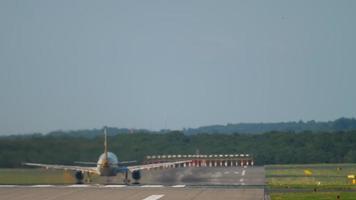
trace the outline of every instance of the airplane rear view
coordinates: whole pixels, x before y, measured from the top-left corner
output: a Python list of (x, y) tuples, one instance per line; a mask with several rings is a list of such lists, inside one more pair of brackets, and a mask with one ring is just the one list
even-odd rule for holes
[(75, 172), (75, 177), (78, 184), (83, 183), (84, 175), (90, 177), (91, 174), (95, 174), (101, 176), (110, 177), (115, 176), (120, 173), (123, 173), (125, 177), (123, 181), (126, 185), (130, 183), (128, 176), (129, 171), (131, 173), (132, 177), (137, 184), (141, 176), (140, 170), (147, 170), (155, 168), (166, 167), (172, 166), (178, 164), (192, 162), (189, 160), (172, 162), (168, 162), (151, 164), (140, 165), (126, 166), (125, 164), (132, 163), (136, 161), (124, 161), (120, 162), (117, 157), (114, 153), (108, 151), (108, 147), (107, 130), (105, 126), (104, 131), (104, 152), (99, 157), (97, 163), (91, 162), (76, 162), (76, 163), (89, 165), (96, 164), (96, 167), (84, 166), (60, 165), (51, 164), (33, 163), (23, 163), (24, 165), (29, 166), (42, 167), (48, 169), (53, 169), (70, 170)]

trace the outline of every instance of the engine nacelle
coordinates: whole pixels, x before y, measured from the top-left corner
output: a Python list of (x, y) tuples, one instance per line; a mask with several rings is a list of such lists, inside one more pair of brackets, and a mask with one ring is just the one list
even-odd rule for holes
[(138, 182), (141, 177), (141, 172), (137, 170), (138, 171), (133, 171), (132, 174), (132, 178), (135, 180), (134, 184), (138, 184)]
[(75, 177), (77, 182), (75, 183), (79, 184), (83, 184), (84, 176), (83, 172), (79, 171), (76, 171), (75, 173)]

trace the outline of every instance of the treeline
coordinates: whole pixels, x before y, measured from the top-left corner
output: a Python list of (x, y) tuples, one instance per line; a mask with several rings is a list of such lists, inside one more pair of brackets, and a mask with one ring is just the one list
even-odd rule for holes
[(274, 131), (285, 132), (302, 132), (306, 131), (319, 132), (330, 132), (345, 131), (356, 130), (356, 119), (352, 118), (340, 118), (333, 121), (322, 122), (318, 122), (313, 120), (306, 122), (302, 121), (267, 123), (241, 123), (222, 125), (215, 125), (205, 126), (193, 129), (191, 128), (183, 130), (185, 134), (211, 133), (220, 133), (224, 134), (241, 133), (262, 133)]
[[(315, 121), (313, 120), (305, 122), (303, 121), (294, 122), (296, 121), (288, 122), (264, 123), (241, 123), (222, 125), (213, 125), (194, 128), (183, 129), (182, 132), (187, 135), (192, 135), (204, 133), (213, 134), (232, 134), (236, 133), (253, 134), (259, 134), (269, 132), (290, 132), (301, 133), (306, 131), (315, 133), (322, 132), (334, 132), (349, 131), (356, 130), (356, 118), (340, 118), (333, 121), (321, 122)], [(67, 131), (59, 130), (46, 133), (46, 135), (56, 136), (60, 136), (83, 137), (92, 138), (100, 136), (103, 132), (102, 128), (98, 129), (88, 129)], [(163, 129), (159, 131), (155, 131), (144, 129), (131, 129), (125, 128), (107, 127), (109, 131), (109, 135), (112, 136), (120, 134), (143, 133), (163, 134), (168, 133), (173, 131), (168, 129)], [(38, 136), (44, 133), (37, 133)], [(2, 133), (1, 135), (6, 135), (6, 133)]]
[[(253, 155), (255, 159), (255, 163), (260, 165), (269, 164), (310, 163), (346, 163), (356, 162), (356, 131), (350, 131), (346, 132), (319, 133), (307, 132), (297, 133), (287, 132), (272, 132), (261, 134), (208, 134), (186, 135), (181, 132), (172, 132), (165, 134), (139, 133), (113, 135), (109, 139), (109, 150), (118, 155), (119, 160), (137, 160), (141, 161), (145, 155), (156, 154), (194, 154), (198, 148), (202, 154), (215, 154), (248, 153)], [(103, 151), (103, 135), (91, 138), (85, 137), (75, 137), (68, 135), (47, 135), (35, 134), (33, 135), (0, 137), (0, 167), (21, 167), (21, 162), (33, 162), (67, 164), (73, 164), (74, 161), (97, 161), (98, 157)]]

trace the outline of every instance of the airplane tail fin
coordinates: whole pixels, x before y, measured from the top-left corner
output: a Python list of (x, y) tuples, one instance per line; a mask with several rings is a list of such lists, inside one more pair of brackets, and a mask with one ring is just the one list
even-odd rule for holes
[(105, 136), (104, 142), (104, 146), (105, 160), (108, 160), (108, 148), (107, 133), (107, 129), (108, 128), (104, 127), (104, 138)]

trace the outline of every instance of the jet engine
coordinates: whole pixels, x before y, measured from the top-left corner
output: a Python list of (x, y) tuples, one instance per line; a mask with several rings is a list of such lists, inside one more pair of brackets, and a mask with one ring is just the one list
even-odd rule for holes
[(132, 178), (136, 181), (132, 184), (139, 184), (139, 182), (138, 182), (141, 177), (141, 172), (137, 170), (138, 171), (133, 171), (132, 174)]
[(79, 184), (83, 184), (84, 175), (83, 172), (79, 171), (76, 171), (75, 173), (75, 177), (77, 182), (75, 183)]

